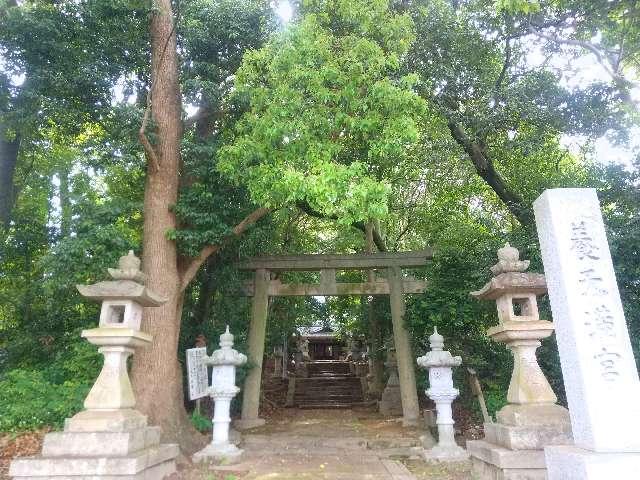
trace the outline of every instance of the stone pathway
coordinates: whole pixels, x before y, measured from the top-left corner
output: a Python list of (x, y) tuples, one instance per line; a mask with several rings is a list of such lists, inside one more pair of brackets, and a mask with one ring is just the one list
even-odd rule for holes
[[(383, 418), (368, 408), (345, 410), (308, 410), (286, 409), (270, 420), (266, 426), (244, 433), (242, 447), (245, 451), (243, 461), (238, 465), (202, 467), (202, 476), (184, 476), (185, 480), (225, 478), (248, 480), (414, 480), (426, 478), (453, 479), (465, 479), (469, 476), (414, 476), (399, 459), (414, 456), (420, 443), (419, 437), (424, 431), (402, 428), (399, 420)], [(440, 467), (435, 467), (440, 473), (444, 473)]]
[(401, 448), (406, 451), (410, 447), (419, 445), (418, 430), (406, 433), (396, 420), (385, 420), (365, 409), (357, 410), (302, 410), (291, 409), (283, 411), (279, 418), (272, 418), (267, 426), (243, 434), (243, 448), (246, 454), (245, 464), (234, 467), (243, 467), (247, 480), (285, 480), (304, 479), (349, 480), (411, 480), (415, 479), (402, 463), (385, 457), (394, 449)]

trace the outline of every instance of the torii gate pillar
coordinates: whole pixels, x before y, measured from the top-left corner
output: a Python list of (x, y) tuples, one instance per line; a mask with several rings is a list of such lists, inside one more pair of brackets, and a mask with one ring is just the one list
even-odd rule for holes
[(265, 344), (266, 327), (268, 312), (270, 272), (265, 269), (256, 269), (255, 274), (255, 288), (252, 300), (252, 313), (250, 323), (248, 341), (248, 358), (249, 370), (244, 382), (242, 410), (241, 419), (235, 422), (236, 429), (248, 429), (264, 425), (266, 421), (258, 417), (262, 371), (262, 367)]
[(390, 303), (397, 363), (400, 386), (403, 415), (403, 426), (418, 426), (419, 409), (412, 350), (409, 334), (404, 321), (405, 309), (403, 294), (403, 280), (400, 268), (394, 266), (387, 269), (387, 277), (390, 289)]

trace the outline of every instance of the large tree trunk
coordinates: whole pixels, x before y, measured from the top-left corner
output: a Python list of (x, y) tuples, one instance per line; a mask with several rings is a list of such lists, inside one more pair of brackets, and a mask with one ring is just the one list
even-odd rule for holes
[[(177, 202), (180, 160), (180, 143), (182, 134), (181, 107), (175, 32), (170, 0), (157, 0), (151, 17), (152, 83), (149, 107), (157, 140), (154, 146), (143, 140), (148, 162), (144, 201), (143, 269), (149, 278), (148, 286), (168, 300), (162, 307), (145, 309), (143, 329), (154, 336), (151, 346), (136, 353), (133, 363), (132, 377), (137, 399), (137, 408), (147, 415), (152, 424), (161, 426), (164, 439), (178, 442), (185, 451), (192, 451), (198, 446), (184, 407), (181, 368), (177, 358), (178, 341), (183, 302), (183, 294), (178, 266), (178, 254), (175, 242), (167, 238), (167, 232), (176, 228), (176, 218), (171, 208)], [(140, 136), (144, 137), (144, 128)]]
[(14, 176), (18, 155), (20, 143), (20, 139), (19, 135), (9, 140), (8, 135), (7, 128), (0, 124), (0, 225), (8, 226), (14, 201)]

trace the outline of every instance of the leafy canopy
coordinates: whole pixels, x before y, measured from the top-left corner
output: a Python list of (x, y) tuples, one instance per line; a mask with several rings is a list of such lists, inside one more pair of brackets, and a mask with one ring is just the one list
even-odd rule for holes
[(411, 89), (416, 78), (399, 74), (401, 60), (414, 38), (412, 21), (408, 16), (391, 13), (387, 1), (310, 0), (302, 3), (303, 15), (300, 23), (281, 32), (264, 48), (246, 53), (236, 77), (235, 101), (248, 102), (248, 108), (232, 132), (226, 146), (220, 152), (219, 170), (235, 181), (246, 185), (253, 200), (262, 206), (275, 207), (298, 201), (305, 201), (313, 208), (346, 224), (370, 217), (380, 218), (386, 214), (389, 188), (385, 181), (384, 174), (406, 158), (419, 138), (419, 118), (425, 111), (425, 102)]

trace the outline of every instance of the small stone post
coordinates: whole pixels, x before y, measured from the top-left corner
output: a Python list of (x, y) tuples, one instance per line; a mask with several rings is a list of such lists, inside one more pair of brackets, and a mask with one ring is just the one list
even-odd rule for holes
[(634, 480), (640, 478), (640, 383), (608, 244), (598, 198), (594, 189), (552, 189), (545, 192), (533, 203), (543, 262), (549, 285), (549, 294), (554, 320), (565, 389), (571, 416), (575, 446), (554, 446), (545, 448), (549, 480)]
[(381, 400), (378, 402), (379, 412), (384, 415), (391, 416), (402, 415), (403, 411), (402, 406), (402, 402), (399, 379), (397, 369), (397, 365), (395, 351), (394, 347), (387, 347), (387, 361), (384, 363), (389, 375), (386, 386), (382, 393)]
[(458, 396), (459, 392), (453, 385), (452, 369), (461, 365), (462, 361), (460, 356), (453, 357), (449, 351), (444, 351), (444, 339), (434, 327), (434, 333), (429, 338), (431, 349), (426, 355), (417, 359), (418, 366), (428, 370), (429, 380), (429, 389), (425, 392), (436, 405), (437, 417), (436, 421), (438, 430), (438, 443), (432, 448), (423, 452), (425, 460), (452, 461), (459, 461), (468, 459), (468, 453), (456, 444), (455, 440), (454, 423), (451, 406), (454, 399)]
[(240, 390), (235, 384), (236, 367), (246, 363), (247, 357), (233, 349), (234, 337), (229, 331), (228, 325), (225, 333), (220, 336), (220, 349), (213, 352), (211, 356), (206, 358), (205, 363), (212, 366), (212, 379), (209, 394), (215, 402), (214, 410), (212, 442), (193, 456), (194, 463), (208, 459), (227, 462), (236, 460), (243, 452), (229, 441), (230, 411), (230, 402)]
[(82, 331), (81, 336), (97, 346), (104, 357), (104, 366), (84, 402), (85, 409), (65, 421), (64, 431), (50, 433), (45, 436), (41, 456), (16, 458), (11, 464), (10, 475), (16, 479), (90, 478), (95, 480), (120, 478), (139, 479), (161, 479), (175, 471), (175, 459), (180, 452), (176, 444), (160, 444), (160, 428), (148, 426), (146, 416), (134, 409), (135, 399), (127, 369), (127, 359), (136, 349), (150, 344), (153, 338), (140, 330), (143, 308), (161, 306), (165, 301), (145, 286), (146, 276), (139, 270), (140, 260), (130, 251), (128, 255), (121, 257), (118, 269), (107, 269), (113, 280), (90, 285), (77, 285), (78, 290), (85, 297), (102, 302), (99, 327)]
[(545, 460), (543, 448), (548, 445), (564, 445), (572, 443), (568, 411), (556, 404), (557, 398), (538, 364), (535, 352), (541, 344), (540, 340), (551, 335), (554, 329), (552, 322), (540, 319), (537, 304), (537, 296), (546, 293), (545, 275), (525, 272), (529, 265), (529, 261), (520, 261), (518, 249), (507, 245), (498, 250), (498, 263), (491, 268), (494, 277), (480, 290), (470, 294), (478, 299), (496, 301), (499, 325), (489, 328), (487, 333), (494, 340), (506, 344), (514, 356), (514, 367), (507, 396), (508, 404), (497, 413), (497, 422), (484, 424), (485, 439), (467, 442), (467, 447), (472, 459), (473, 473), (479, 480), (499, 478), (525, 480), (546, 480)]
[(277, 345), (279, 346), (274, 347), (273, 356), (273, 363), (274, 367), (272, 373), (272, 377), (277, 378), (282, 378), (283, 362), (283, 350), (281, 345)]

